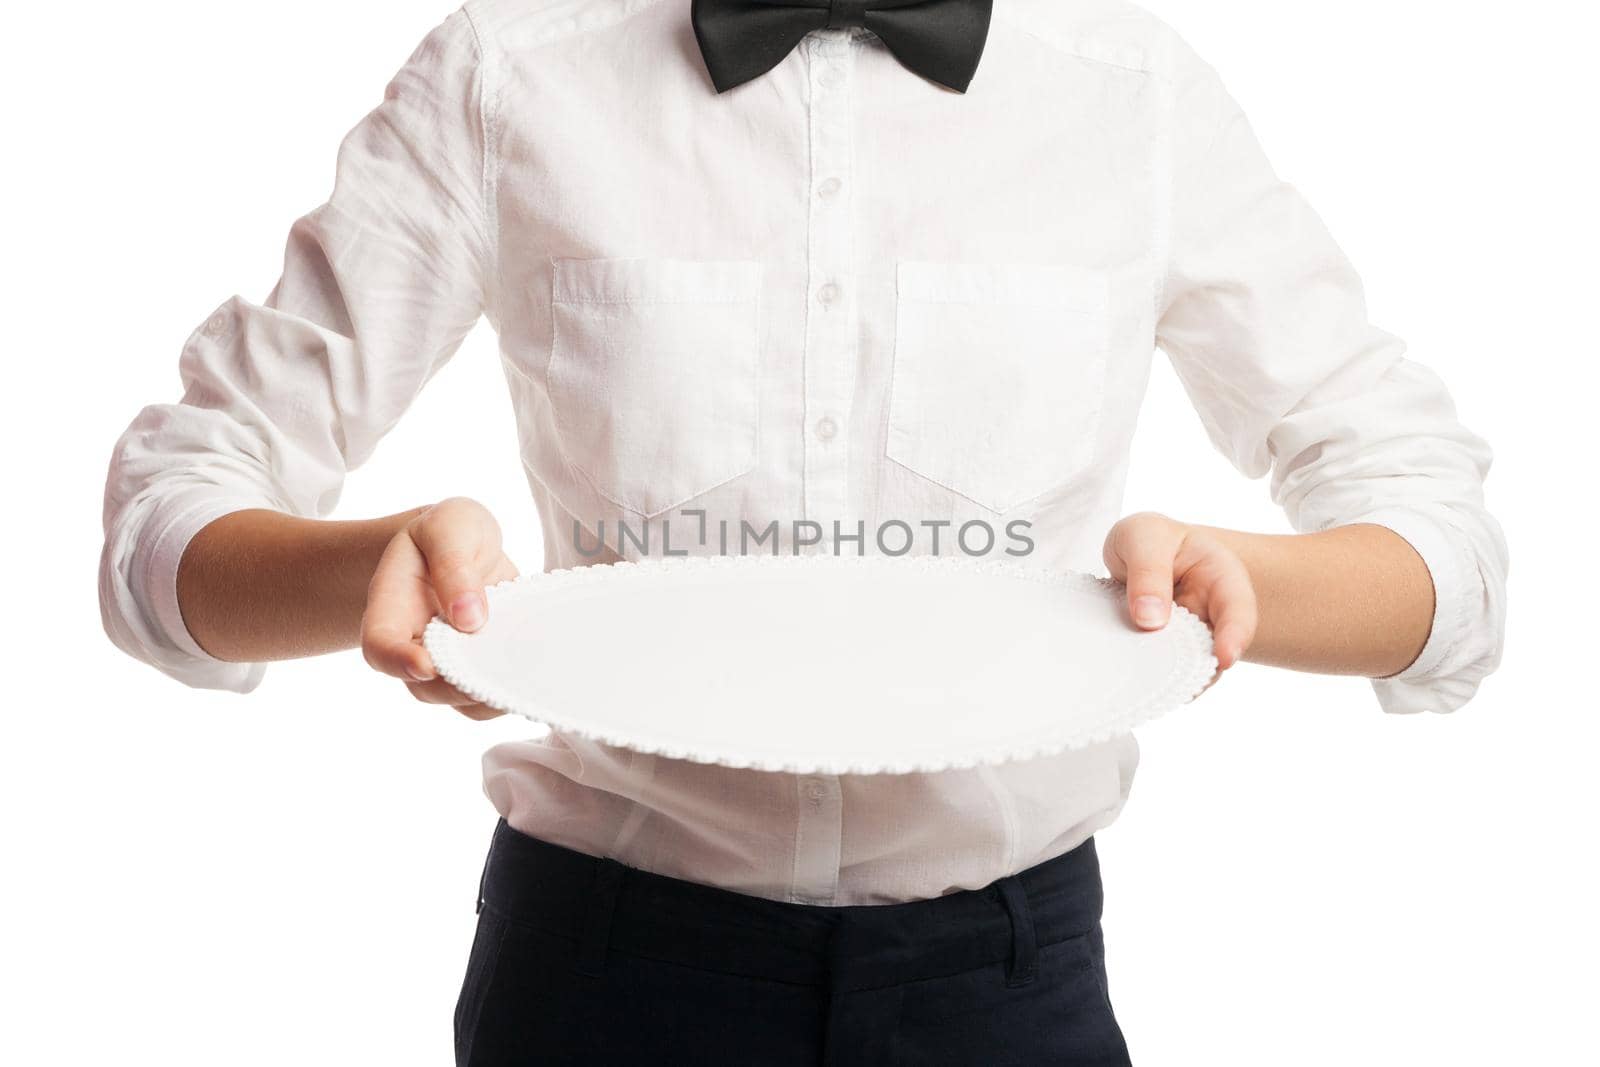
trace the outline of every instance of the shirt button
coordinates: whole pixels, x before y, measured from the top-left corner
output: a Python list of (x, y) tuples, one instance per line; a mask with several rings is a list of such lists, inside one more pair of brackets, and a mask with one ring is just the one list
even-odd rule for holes
[(829, 66), (822, 69), (818, 76), (818, 83), (825, 88), (835, 88), (841, 84), (844, 76), (841, 70), (833, 66)]
[(820, 783), (812, 782), (806, 787), (806, 795), (813, 804), (819, 804), (825, 796), (825, 789)]
[(830, 177), (820, 184), (817, 191), (819, 196), (823, 199), (827, 200), (835, 197), (841, 189), (842, 183), (838, 177)]
[(837, 423), (830, 417), (823, 417), (816, 425), (815, 430), (817, 437), (824, 441), (832, 440), (837, 435), (838, 429)]
[(227, 330), (227, 319), (220, 311), (210, 317), (206, 322), (203, 329), (205, 334), (214, 338), (221, 337)]
[(829, 282), (821, 286), (818, 290), (816, 295), (819, 302), (825, 306), (833, 304), (840, 297), (840, 289), (836, 284)]

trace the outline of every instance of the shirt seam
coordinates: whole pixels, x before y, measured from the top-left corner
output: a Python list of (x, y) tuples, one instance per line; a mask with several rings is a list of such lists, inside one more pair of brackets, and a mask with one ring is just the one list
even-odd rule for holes
[[(1163, 260), (1158, 277), (1158, 291), (1155, 311), (1157, 328), (1169, 307), (1167, 300), (1168, 281), (1172, 272), (1173, 222), (1177, 217), (1178, 184), (1177, 175), (1178, 169), (1172, 156), (1176, 143), (1177, 96), (1173, 95), (1165, 117), (1166, 134), (1164, 150), (1167, 188), (1166, 225), (1169, 232), (1163, 251)], [(1234, 103), (1213, 127), (1205, 147), (1198, 156), (1196, 166), (1187, 169), (1188, 174), (1202, 172), (1209, 167), (1222, 135), (1223, 130), (1237, 120), (1246, 120), (1242, 110)]]
[(1156, 158), (1153, 164), (1151, 203), (1153, 217), (1151, 227), (1152, 249), (1151, 276), (1151, 337), (1155, 336), (1164, 304), (1171, 264), (1172, 228), (1176, 203), (1176, 184), (1174, 158), (1176, 142), (1175, 130), (1176, 94), (1171, 80), (1160, 80), (1158, 101), (1160, 132), (1156, 140)]
[(494, 65), (477, 20), (472, 11), (473, 3), (469, 0), (460, 7), (472, 35), (477, 56), (479, 77), (477, 107), (482, 147), (480, 166), (480, 205), (488, 243), (486, 269), (489, 275), (483, 280), (485, 303), (497, 323), (500, 319), (498, 281), (501, 275), (501, 240), (497, 201), (497, 191), (499, 175), (499, 155), (497, 147), (499, 84), (497, 79), (493, 80)]
[(796, 800), (794, 831), (792, 838), (790, 884), (785, 898), (791, 903), (800, 903), (801, 856), (805, 840), (804, 825), (805, 821), (804, 798), (800, 795), (798, 779), (794, 793)]

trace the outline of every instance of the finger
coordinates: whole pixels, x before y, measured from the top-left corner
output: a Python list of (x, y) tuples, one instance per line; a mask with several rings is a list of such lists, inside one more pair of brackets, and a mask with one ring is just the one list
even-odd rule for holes
[(407, 687), (414, 698), (423, 703), (446, 707), (476, 721), (483, 721), (501, 716), (505, 712), (477, 701), (468, 695), (463, 693), (441, 679), (423, 683), (408, 683)]
[(1213, 644), (1220, 670), (1225, 670), (1238, 662), (1253, 640), (1257, 626), (1258, 612), (1253, 586), (1244, 567), (1240, 565), (1227, 567), (1217, 578), (1209, 594), (1209, 611), (1213, 634)]
[(362, 650), (369, 665), (387, 675), (412, 681), (425, 681), (435, 677), (431, 659), (418, 641), (421, 631), (435, 611), (433, 596), (426, 579), (426, 568), (420, 552), (409, 537), (398, 536), (389, 543), (369, 585), (368, 599), (362, 622)]
[(475, 721), (485, 721), (500, 717), (506, 713), (502, 711), (483, 704), (473, 704), (455, 708), (455, 710), (464, 716)]
[(407, 687), (414, 698), (423, 703), (451, 706), (464, 706), (478, 703), (478, 699), (459, 690), (442, 678), (436, 678), (425, 682), (408, 682)]
[(1158, 629), (1165, 625), (1171, 615), (1173, 588), (1173, 563), (1177, 545), (1161, 526), (1131, 524), (1113, 546), (1113, 550), (1121, 563), (1126, 587), (1125, 595), (1130, 616), (1137, 625), (1145, 629)]

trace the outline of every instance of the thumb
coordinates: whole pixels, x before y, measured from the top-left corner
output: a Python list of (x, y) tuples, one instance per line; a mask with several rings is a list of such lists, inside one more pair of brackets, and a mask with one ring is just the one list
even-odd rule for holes
[(443, 555), (436, 563), (430, 560), (430, 577), (444, 617), (458, 630), (469, 632), (479, 629), (487, 620), (487, 600), (484, 590), (484, 582), (469, 558), (463, 559), (459, 553), (450, 552)]
[(488, 618), (487, 599), (484, 592), (486, 559), (498, 558), (498, 545), (486, 544), (485, 529), (470, 515), (444, 511), (421, 524), (413, 536), (426, 562), (428, 579), (445, 618), (458, 630), (472, 632), (482, 627)]
[(1141, 629), (1159, 629), (1167, 623), (1171, 613), (1174, 582), (1174, 550), (1160, 530), (1130, 524), (1113, 546), (1126, 588), (1127, 607), (1133, 620)]

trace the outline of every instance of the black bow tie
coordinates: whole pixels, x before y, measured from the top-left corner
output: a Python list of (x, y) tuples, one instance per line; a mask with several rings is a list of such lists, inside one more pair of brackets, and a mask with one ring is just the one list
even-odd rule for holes
[(989, 27), (993, 0), (692, 0), (692, 23), (706, 66), (719, 93), (760, 76), (775, 67), (808, 32), (824, 28), (863, 27), (876, 35), (905, 67), (948, 88), (965, 92), (977, 68)]

